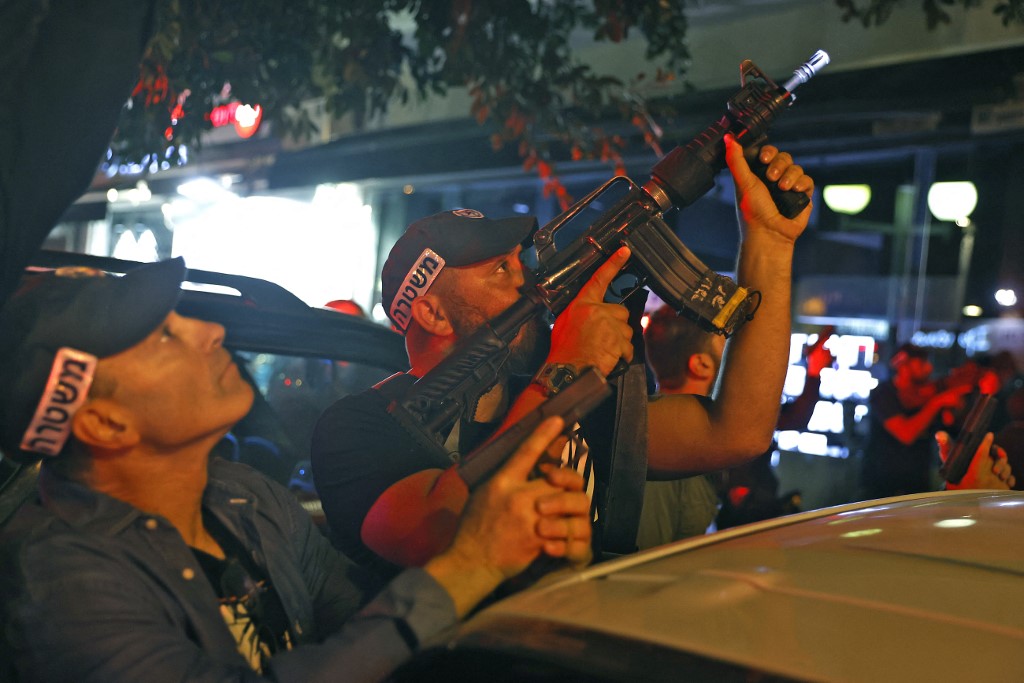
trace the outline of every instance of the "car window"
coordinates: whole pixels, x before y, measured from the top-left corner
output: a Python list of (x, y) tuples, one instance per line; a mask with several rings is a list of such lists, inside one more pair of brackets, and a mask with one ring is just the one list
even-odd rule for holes
[(390, 371), (354, 362), (279, 354), (238, 351), (235, 357), (243, 374), (258, 391), (253, 407), (218, 449), (218, 455), (253, 466), (277, 481), (294, 489), (313, 488), (308, 463), (311, 436), (318, 417), (333, 402), (347, 395), (363, 391), (390, 375)]

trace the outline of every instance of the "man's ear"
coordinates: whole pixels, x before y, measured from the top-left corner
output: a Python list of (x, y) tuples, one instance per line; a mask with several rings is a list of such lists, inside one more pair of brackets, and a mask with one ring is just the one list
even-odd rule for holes
[(131, 419), (130, 413), (119, 404), (109, 399), (91, 399), (76, 412), (72, 422), (73, 433), (80, 442), (96, 449), (109, 450), (119, 450), (137, 445), (140, 440), (140, 436)]
[(714, 375), (715, 371), (715, 366), (714, 361), (710, 355), (706, 353), (696, 353), (690, 355), (687, 366), (689, 373), (697, 378), (704, 379)]
[(440, 297), (428, 293), (413, 300), (411, 304), (411, 316), (424, 331), (436, 336), (449, 336), (455, 333)]

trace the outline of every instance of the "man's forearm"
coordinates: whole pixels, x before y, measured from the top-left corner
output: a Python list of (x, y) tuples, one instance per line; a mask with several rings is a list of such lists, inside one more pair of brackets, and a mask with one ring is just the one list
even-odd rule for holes
[(895, 438), (905, 445), (909, 445), (921, 437), (932, 424), (942, 407), (930, 400), (916, 413), (910, 416), (898, 415), (888, 419), (883, 424), (884, 428)]
[(459, 519), (468, 498), (468, 491), (453, 467), (446, 470), (425, 470), (409, 476), (392, 485), (377, 500), (368, 512), (361, 526), (361, 538), (365, 545), (388, 561), (401, 566), (420, 566), (449, 546), (457, 530)]
[(770, 233), (756, 233), (745, 240), (741, 247), (737, 269), (737, 280), (743, 287), (761, 292), (761, 303), (753, 318), (735, 334), (726, 347), (720, 379), (715, 396), (716, 416), (725, 428), (746, 431), (755, 444), (753, 448), (760, 453), (769, 446), (778, 418), (782, 389), (787, 371), (791, 332), (791, 280), (794, 243), (787, 238)]
[(704, 409), (694, 410), (702, 402), (691, 396), (667, 396), (649, 404), (649, 466), (660, 474), (704, 472), (740, 464), (764, 451), (770, 444), (777, 420), (782, 388), (786, 374), (790, 334), (790, 277), (792, 262), (793, 242), (780, 236), (757, 234), (748, 238), (741, 247), (737, 276), (738, 284), (761, 293), (761, 303), (752, 320), (745, 324), (727, 343), (719, 383), (711, 401), (703, 402)]
[(415, 568), (402, 573), (338, 632), (316, 645), (304, 645), (270, 659), (270, 672), (276, 681), (330, 680), (335, 681), (379, 681), (411, 656), (421, 644), (457, 623), (457, 617), (449, 591), (428, 573)]

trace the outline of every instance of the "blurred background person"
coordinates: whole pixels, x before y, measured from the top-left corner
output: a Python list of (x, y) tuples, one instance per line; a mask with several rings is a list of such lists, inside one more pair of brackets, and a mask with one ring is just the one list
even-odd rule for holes
[[(638, 548), (643, 549), (704, 533), (714, 524), (717, 529), (799, 511), (799, 494), (794, 492), (780, 498), (778, 492), (779, 483), (769, 462), (773, 448), (754, 460), (732, 469), (673, 480), (647, 482), (637, 540)], [(679, 316), (670, 308), (662, 307), (651, 315), (644, 336), (648, 362), (656, 377), (659, 392), (663, 394), (692, 394), (704, 396), (711, 394), (721, 364), (725, 341), (723, 336), (705, 331), (689, 319)], [(824, 329), (807, 354), (807, 380), (802, 393), (795, 401), (782, 405), (778, 429), (798, 429), (806, 426), (819, 396), (821, 368), (831, 366), (833, 359), (823, 342), (831, 335)]]
[(966, 405), (965, 396), (974, 389), (974, 383), (957, 381), (948, 388), (932, 379), (933, 366), (924, 348), (906, 342), (899, 348), (890, 361), (891, 375), (889, 380), (881, 382), (871, 394), (869, 406), (870, 429), (862, 471), (863, 494), (867, 498), (876, 498), (928, 491), (933, 489), (932, 476), (938, 462), (934, 445), (934, 434), (942, 426), (940, 417), (943, 411), (953, 413), (963, 410)]

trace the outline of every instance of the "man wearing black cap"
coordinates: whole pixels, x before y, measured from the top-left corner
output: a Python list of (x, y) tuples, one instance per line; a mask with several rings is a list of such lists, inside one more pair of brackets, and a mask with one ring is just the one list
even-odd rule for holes
[(250, 408), (254, 393), (223, 346), (223, 327), (174, 313), (185, 268), (177, 259), (138, 269), (118, 279), (79, 269), (30, 276), (0, 312), (0, 445), (5, 457), (25, 461), (42, 458), (38, 498), (25, 503), (0, 534), (0, 600), (5, 651), (0, 654), (0, 677), (14, 666), (24, 681), (207, 680), (256, 680), (259, 671), (276, 680), (380, 680), (423, 641), (451, 626), (503, 581), (521, 571), (542, 553), (555, 557), (583, 555), (590, 542), (589, 504), (578, 474), (551, 468), (542, 479), (527, 480), (539, 455), (559, 432), (558, 419), (542, 424), (485, 489), (471, 499), (451, 546), (423, 567), (402, 573), (371, 601), (365, 574), (330, 546), (289, 492), (245, 466), (209, 457), (212, 448)]
[[(771, 441), (788, 360), (791, 265), (794, 243), (806, 225), (810, 209), (791, 221), (780, 215), (762, 182), (749, 169), (738, 144), (727, 137), (727, 159), (736, 185), (743, 241), (737, 270), (739, 285), (761, 291), (763, 301), (755, 317), (731, 337), (726, 349), (720, 389), (712, 400), (689, 396), (667, 396), (648, 404), (648, 478), (669, 478), (736, 465), (763, 452)], [(315, 479), (335, 542), (352, 558), (386, 572), (388, 563), (400, 566), (420, 565), (446, 544), (467, 493), (445, 459), (425, 452), (387, 415), (388, 396), (376, 389), (341, 400), (326, 411), (314, 431), (312, 460)], [(464, 337), (517, 301), (525, 278), (518, 252), (534, 226), (533, 218), (493, 220), (465, 208), (415, 221), (392, 250), (382, 272), (383, 305), (397, 328), (405, 333), (412, 368), (407, 383), (430, 370)], [(558, 318), (550, 332), (540, 323), (523, 329), (515, 340), (506, 372), (534, 378), (516, 397), (512, 381), (501, 382), (480, 400), (474, 415), (463, 415), (445, 444), (446, 450), (464, 454), (501, 424), (509, 424), (537, 405), (580, 369), (591, 365), (607, 375), (619, 360), (633, 357), (632, 332), (624, 306), (602, 303), (606, 288), (630, 256), (625, 247), (611, 257)], [(784, 189), (812, 194), (813, 182), (790, 157), (766, 145), (760, 159), (769, 165), (768, 177)], [(587, 442), (573, 440), (571, 460), (586, 463)], [(590, 465), (601, 475), (601, 456)], [(596, 451), (606, 449), (587, 433)]]

